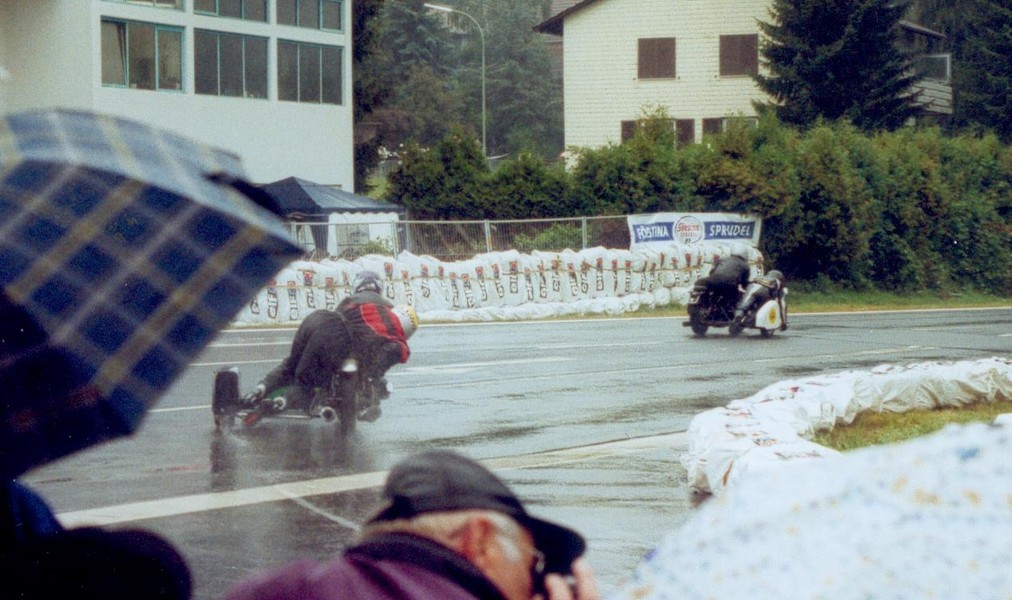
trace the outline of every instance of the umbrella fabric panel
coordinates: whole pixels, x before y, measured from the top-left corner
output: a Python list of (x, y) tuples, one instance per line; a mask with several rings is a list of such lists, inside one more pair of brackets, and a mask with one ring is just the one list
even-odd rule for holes
[[(103, 438), (118, 430), (120, 435), (128, 433), (121, 418), (110, 415), (98, 405), (100, 400), (97, 394), (78, 392), (85, 390), (90, 374), (85, 366), (60, 349), (46, 344), (46, 334), (26, 311), (8, 301), (0, 294), (0, 383), (4, 393), (0, 402), (3, 418), (0, 428), (4, 441), (3, 451), (0, 455), (0, 464), (5, 472), (15, 472), (24, 464), (35, 464), (38, 451), (53, 447), (81, 449), (86, 446), (85, 440), (94, 438), (96, 427)], [(104, 416), (101, 420), (90, 413), (97, 409)]]
[[(118, 145), (87, 138), (76, 146), (68, 143), (64, 162), (57, 162), (54, 143), (68, 141), (49, 130), (23, 132), (28, 141), (2, 137), (19, 132), (24, 122), (0, 130), (0, 285), (6, 298), (4, 318), (35, 334), (0, 340), (0, 369), (7, 402), (0, 417), (0, 462), (5, 474), (15, 474), (92, 444), (132, 432), (150, 406), (209, 341), (278, 270), (301, 253), (279, 220), (229, 187), (208, 181), (199, 174), (188, 184), (162, 187), (154, 183), (155, 171), (132, 164), (104, 170), (93, 165), (111, 162), (101, 154), (122, 149), (134, 126), (97, 117), (102, 126), (86, 127), (73, 118), (60, 135), (106, 133), (112, 122), (117, 128)], [(170, 167), (217, 154), (166, 136), (162, 145), (189, 156), (162, 158)], [(125, 163), (147, 163), (154, 154), (141, 147), (129, 147)], [(43, 148), (46, 159), (28, 158)], [(213, 161), (205, 166), (216, 169), (223, 165)], [(44, 125), (54, 119), (35, 119)], [(150, 135), (164, 135), (142, 127)]]

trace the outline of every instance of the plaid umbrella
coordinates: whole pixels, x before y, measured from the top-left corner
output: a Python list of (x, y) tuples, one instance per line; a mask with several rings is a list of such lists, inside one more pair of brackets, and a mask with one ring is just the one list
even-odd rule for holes
[(269, 200), (243, 179), (239, 157), (139, 123), (85, 112), (39, 111), (12, 115), (0, 121), (0, 444), (0, 470), (10, 477), (97, 443), (132, 433), (150, 407), (189, 363), (269, 278), (300, 253), (282, 223), (264, 207)]

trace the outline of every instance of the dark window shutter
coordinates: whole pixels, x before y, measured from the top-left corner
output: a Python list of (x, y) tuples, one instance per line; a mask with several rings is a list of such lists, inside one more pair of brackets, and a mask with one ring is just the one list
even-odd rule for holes
[(675, 38), (644, 38), (638, 40), (638, 78), (644, 79), (657, 78), (673, 78), (676, 74), (676, 47)]
[(745, 34), (743, 35), (726, 35), (720, 36), (720, 76), (736, 76), (755, 75), (758, 71), (758, 34)]

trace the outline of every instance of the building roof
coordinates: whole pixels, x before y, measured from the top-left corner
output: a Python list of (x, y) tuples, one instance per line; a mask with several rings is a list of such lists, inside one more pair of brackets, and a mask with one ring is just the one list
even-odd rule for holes
[[(555, 0), (553, 4), (553, 16), (534, 27), (536, 32), (562, 36), (564, 28), (563, 23), (567, 17), (599, 1), (595, 0)], [(898, 23), (904, 29), (927, 36), (942, 39), (946, 35), (910, 21), (903, 20)]]
[[(560, 36), (563, 35), (563, 22), (565, 18), (600, 0), (582, 0), (555, 14), (547, 20), (535, 26), (534, 30), (541, 33), (551, 34)], [(559, 6), (558, 1), (552, 8)]]
[(290, 177), (261, 186), (277, 201), (282, 214), (288, 216), (295, 214), (304, 215), (319, 215), (337, 212), (387, 212), (404, 213), (404, 208), (394, 204), (345, 191), (332, 186), (316, 183), (295, 177)]
[(899, 26), (912, 32), (939, 39), (944, 39), (946, 36), (942, 33), (928, 28), (922, 25), (906, 20), (899, 21)]

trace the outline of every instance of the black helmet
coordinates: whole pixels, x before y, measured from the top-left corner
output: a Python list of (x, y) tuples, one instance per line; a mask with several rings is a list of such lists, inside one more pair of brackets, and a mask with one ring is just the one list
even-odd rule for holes
[(356, 275), (353, 287), (354, 293), (366, 291), (371, 291), (377, 293), (381, 293), (381, 280), (379, 275), (375, 271), (364, 270)]
[(743, 242), (732, 242), (729, 253), (730, 256), (736, 256), (747, 261), (750, 254), (750, 246)]
[(784, 280), (784, 276), (782, 272), (778, 270), (772, 270), (767, 273), (768, 277), (774, 278), (781, 282), (785, 281)]

